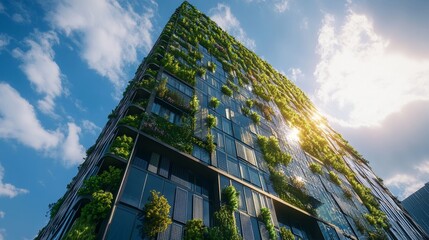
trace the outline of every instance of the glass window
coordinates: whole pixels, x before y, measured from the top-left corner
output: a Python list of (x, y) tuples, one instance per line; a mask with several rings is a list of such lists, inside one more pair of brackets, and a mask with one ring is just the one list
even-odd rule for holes
[(160, 156), (160, 155), (156, 153), (152, 153), (149, 164), (148, 169), (148, 171), (152, 172), (156, 174), (157, 172)]
[(193, 209), (192, 218), (195, 219), (203, 219), (203, 198), (199, 196), (194, 194), (193, 197)]
[(228, 158), (227, 165), (228, 169), (228, 173), (229, 173), (237, 177), (240, 177), (240, 174), (237, 160), (233, 158), (229, 157)]
[(130, 170), (124, 190), (122, 194), (121, 199), (122, 201), (134, 206), (138, 207), (139, 205), (142, 192), (146, 178), (147, 173), (143, 171), (133, 167)]
[(234, 139), (228, 136), (225, 136), (225, 149), (226, 153), (235, 157), (236, 157), (236, 154), (235, 143)]
[(162, 192), (164, 180), (160, 177), (155, 175), (149, 174), (147, 176), (147, 180), (144, 189), (143, 194), (141, 199), (139, 208), (142, 208), (148, 201), (150, 196), (151, 196), (150, 192), (153, 190), (155, 191)]
[(159, 169), (159, 175), (164, 177), (167, 178), (168, 178), (169, 175), (170, 161), (168, 158), (163, 157), (161, 160), (161, 161)]
[(261, 186), (260, 179), (258, 173), (258, 171), (257, 170), (250, 167), (249, 166), (249, 171), (250, 181), (251, 183), (260, 187)]
[(249, 181), (250, 183), (250, 178), (248, 168), (245, 164), (240, 163), (240, 169), (241, 177), (245, 180)]
[(119, 206), (116, 210), (109, 229), (106, 239), (112, 240), (121, 239), (129, 239), (132, 232), (133, 232), (133, 228), (134, 224), (137, 214), (136, 212), (132, 210), (122, 206)]
[(222, 117), (221, 120), (222, 118), (222, 130), (226, 133), (230, 135), (232, 135), (232, 129), (230, 121)]
[(216, 152), (218, 168), (223, 169), (221, 170), (227, 171), (227, 164), (226, 157), (225, 153), (222, 152), (218, 150)]

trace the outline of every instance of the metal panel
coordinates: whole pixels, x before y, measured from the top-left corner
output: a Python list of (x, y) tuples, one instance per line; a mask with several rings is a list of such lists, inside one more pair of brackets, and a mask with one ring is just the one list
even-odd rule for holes
[(250, 240), (254, 240), (253, 231), (251, 221), (249, 216), (245, 214), (241, 213), (240, 214), (241, 223), (243, 239)]
[(175, 202), (174, 206), (174, 210), (173, 219), (179, 222), (186, 223), (187, 219), (187, 212), (188, 192), (185, 190), (178, 187), (177, 186), (176, 193)]
[(157, 173), (158, 167), (160, 156), (160, 155), (156, 153), (152, 153), (148, 168), (148, 171), (155, 173)]
[(194, 194), (193, 197), (193, 215), (192, 213), (193, 219), (203, 219), (203, 201), (202, 197)]

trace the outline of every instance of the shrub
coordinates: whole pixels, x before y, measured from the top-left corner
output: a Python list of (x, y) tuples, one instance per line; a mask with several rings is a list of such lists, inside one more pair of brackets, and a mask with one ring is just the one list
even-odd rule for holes
[(206, 118), (206, 126), (209, 128), (215, 127), (217, 124), (217, 119), (214, 115), (208, 114), (208, 116)]
[(290, 229), (286, 229), (285, 227), (280, 227), (280, 235), (282, 240), (295, 240), (295, 236), (294, 235)]
[(243, 115), (248, 116), (250, 113), (250, 109), (247, 107), (243, 106), (241, 109), (241, 110), (243, 114)]
[(160, 193), (152, 190), (149, 200), (145, 205), (143, 210), (143, 214), (144, 222), (143, 229), (146, 236), (153, 238), (159, 233), (165, 231), (172, 222), (169, 216), (170, 206), (166, 198)]
[(246, 99), (246, 104), (248, 108), (252, 108), (252, 107), (254, 104), (253, 100), (249, 99), (247, 101)]
[(334, 183), (339, 186), (340, 184), (341, 186), (341, 181), (334, 171), (329, 171), (329, 179)]
[(233, 91), (228, 87), (229, 86), (223, 85), (221, 89), (222, 93), (224, 93), (226, 95), (231, 97), (233, 95)]
[(206, 229), (201, 219), (193, 219), (191, 220), (190, 220), (186, 223), (185, 228), (184, 240), (198, 240), (203, 239), (204, 234), (206, 231)]
[(277, 234), (276, 234), (274, 226), (271, 219), (271, 214), (268, 208), (261, 208), (260, 217), (266, 228), (269, 234), (269, 238), (270, 240), (274, 240), (277, 239)]
[(320, 164), (314, 163), (310, 163), (309, 167), (310, 169), (313, 173), (322, 174), (322, 166)]
[(250, 117), (255, 124), (259, 124), (260, 122), (260, 115), (257, 113), (253, 111), (251, 111), (250, 116)]
[(288, 165), (291, 160), (291, 159), (290, 155), (281, 151), (278, 141), (273, 135), (268, 138), (264, 136), (260, 135), (258, 137), (258, 142), (262, 152), (265, 160), (270, 166), (274, 167), (278, 164)]
[(141, 121), (141, 117), (137, 115), (127, 115), (120, 120), (118, 124), (121, 124), (130, 126), (138, 129)]
[(168, 79), (167, 78), (163, 78), (157, 87), (157, 92), (158, 96), (162, 98), (167, 94), (168, 90), (167, 85), (166, 87)]
[(209, 106), (213, 108), (217, 108), (220, 104), (220, 102), (216, 97), (212, 97), (209, 102)]
[(206, 150), (211, 153), (212, 152), (216, 149), (216, 145), (214, 143), (214, 138), (212, 134), (210, 133), (208, 133), (206, 137), (207, 145)]
[(228, 210), (232, 212), (237, 210), (238, 208), (239, 201), (238, 198), (239, 194), (236, 190), (232, 185), (230, 185), (223, 189), (222, 194), (222, 199), (224, 203)]
[(130, 154), (130, 152), (133, 146), (133, 138), (126, 135), (121, 135), (123, 136), (117, 136), (113, 142), (110, 148), (110, 153), (114, 154), (114, 155), (128, 159)]

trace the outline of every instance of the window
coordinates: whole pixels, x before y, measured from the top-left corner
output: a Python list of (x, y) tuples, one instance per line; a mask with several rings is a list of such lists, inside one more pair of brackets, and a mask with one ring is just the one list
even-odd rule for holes
[(142, 191), (145, 181), (147, 173), (134, 167), (131, 167), (124, 190), (121, 197), (121, 201), (125, 202), (133, 206), (134, 206), (138, 207), (141, 199)]

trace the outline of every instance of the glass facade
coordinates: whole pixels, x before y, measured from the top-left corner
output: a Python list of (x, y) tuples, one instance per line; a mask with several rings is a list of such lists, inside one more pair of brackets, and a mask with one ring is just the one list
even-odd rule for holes
[[(92, 200), (78, 194), (78, 190), (88, 177), (100, 175), (111, 165), (122, 170), (122, 178), (108, 217), (97, 224), (94, 234), (98, 239), (143, 239), (144, 208), (153, 190), (162, 194), (171, 206), (169, 214), (172, 222), (167, 229), (157, 234), (157, 239), (183, 239), (187, 222), (192, 219), (200, 219), (206, 227), (214, 227), (214, 214), (223, 203), (222, 190), (231, 184), (238, 193), (238, 210), (233, 213), (238, 233), (245, 239), (269, 239), (268, 227), (261, 221), (261, 209), (268, 209), (271, 214), (271, 221), (278, 239), (282, 230), (288, 230), (297, 239), (366, 239), (376, 233), (381, 237), (393, 239), (422, 239), (424, 236), (398, 207), (397, 203), (368, 166), (334, 139), (335, 132), (329, 128), (320, 136), (337, 155), (336, 162), (324, 161), (315, 156), (305, 144), (292, 138), (293, 124), (284, 116), (293, 111), (307, 113), (312, 106), (299, 92), (284, 76), (267, 73), (271, 66), (243, 47), (192, 6), (185, 2), (175, 12), (148, 56), (142, 63), (119, 105), (115, 110), (67, 193), (63, 204), (57, 214), (41, 233), (41, 239), (62, 239), (82, 214), (81, 210), (84, 203)], [(118, 136), (128, 136), (132, 141), (128, 145), (120, 144), (120, 151), (115, 149)], [(290, 100), (290, 106), (286, 107), (282, 102), (270, 97), (269, 92)], [(261, 67), (247, 66), (243, 59), (252, 56)], [(381, 220), (371, 220), (379, 209), (387, 216)], [(268, 82), (265, 87), (261, 84), (255, 75)], [(208, 125), (208, 117), (215, 118), (213, 126)], [(380, 222), (387, 221), (388, 225), (380, 229)], [(320, 166), (316, 172), (310, 166)], [(263, 146), (263, 139), (267, 139), (267, 146)]]

